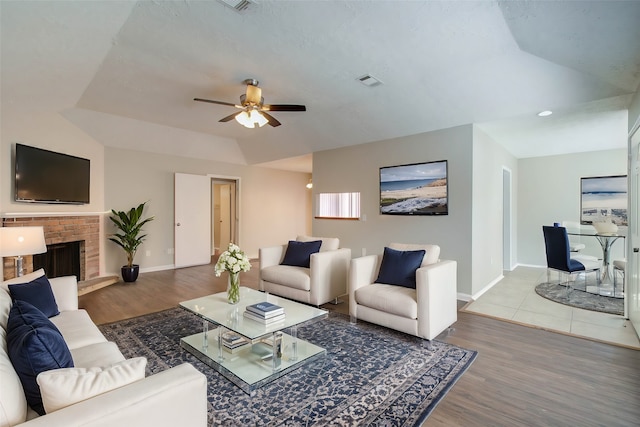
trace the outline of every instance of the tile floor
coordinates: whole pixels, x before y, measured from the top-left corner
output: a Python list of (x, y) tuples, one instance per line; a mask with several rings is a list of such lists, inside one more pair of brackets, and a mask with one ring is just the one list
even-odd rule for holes
[(625, 319), (621, 316), (585, 310), (568, 306), (550, 301), (536, 294), (534, 287), (545, 279), (546, 269), (529, 267), (518, 267), (513, 271), (504, 273), (504, 278), (476, 300), (466, 305), (462, 310), (508, 320), (518, 323), (610, 343), (640, 349), (640, 342), (630, 321)]

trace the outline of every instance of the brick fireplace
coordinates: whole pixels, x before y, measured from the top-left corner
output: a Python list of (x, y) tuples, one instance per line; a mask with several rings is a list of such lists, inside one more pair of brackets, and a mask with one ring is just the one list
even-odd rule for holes
[[(68, 215), (63, 216), (40, 216), (26, 217), (28, 216), (2, 218), (3, 227), (28, 226), (43, 226), (47, 246), (73, 242), (79, 242), (80, 260), (80, 281), (97, 278), (99, 274), (100, 252), (100, 217), (96, 215)], [(15, 276), (14, 261), (11, 257), (4, 258), (3, 271), (5, 280)], [(27, 272), (33, 271), (33, 256), (24, 256), (24, 266)]]

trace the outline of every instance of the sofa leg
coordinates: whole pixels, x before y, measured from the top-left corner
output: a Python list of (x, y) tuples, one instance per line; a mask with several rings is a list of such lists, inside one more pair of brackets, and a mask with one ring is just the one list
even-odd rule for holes
[(352, 325), (356, 325), (357, 323), (357, 318), (355, 316), (351, 315), (350, 316), (350, 324)]
[(333, 305), (337, 305), (342, 303), (345, 301), (340, 300), (336, 297), (334, 300), (329, 302), (329, 303)]

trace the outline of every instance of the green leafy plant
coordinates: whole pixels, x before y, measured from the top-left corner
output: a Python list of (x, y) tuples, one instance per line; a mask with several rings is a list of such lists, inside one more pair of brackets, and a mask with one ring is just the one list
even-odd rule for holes
[(128, 212), (111, 210), (112, 214), (110, 218), (119, 231), (108, 238), (123, 248), (127, 255), (127, 266), (131, 268), (133, 265), (133, 261), (138, 248), (145, 238), (146, 234), (141, 234), (143, 226), (154, 219), (153, 216), (142, 220), (142, 213), (146, 203), (145, 201), (138, 206), (130, 209)]

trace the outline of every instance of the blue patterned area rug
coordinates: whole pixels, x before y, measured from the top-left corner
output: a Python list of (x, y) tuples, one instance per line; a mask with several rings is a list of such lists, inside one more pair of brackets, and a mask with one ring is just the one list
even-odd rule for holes
[(329, 318), (298, 327), (298, 337), (327, 349), (327, 355), (300, 368), (261, 388), (251, 397), (221, 375), (182, 349), (179, 343), (181, 337), (200, 332), (202, 327), (201, 321), (193, 315), (179, 308), (101, 326), (101, 330), (108, 340), (116, 342), (125, 357), (145, 356), (148, 360), (147, 376), (188, 361), (208, 377), (209, 426), (420, 426), (439, 402), (475, 359), (477, 352), (432, 340), (432, 349), (427, 349), (424, 341), (411, 336), (363, 322), (353, 326), (346, 315), (330, 312)]

